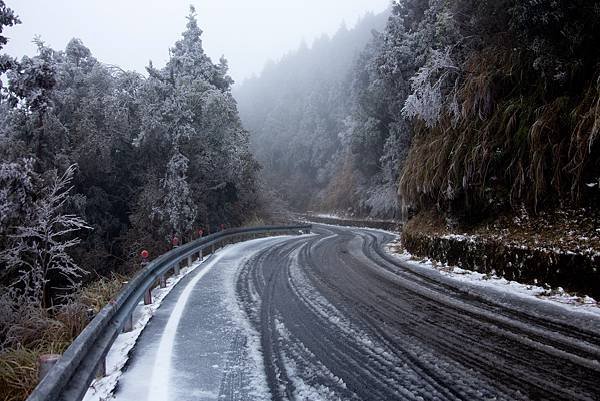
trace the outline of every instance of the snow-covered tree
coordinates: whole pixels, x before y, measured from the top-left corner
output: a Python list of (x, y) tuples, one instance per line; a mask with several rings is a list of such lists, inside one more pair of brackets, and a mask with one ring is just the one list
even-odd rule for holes
[(176, 149), (174, 154), (169, 161), (167, 167), (165, 176), (160, 182), (162, 194), (161, 204), (154, 208), (153, 212), (168, 226), (167, 232), (170, 239), (174, 234), (180, 235), (191, 232), (196, 216), (196, 209), (192, 200), (187, 175), (189, 160)]
[(38, 56), (34, 57), (24, 56), (18, 64), (8, 72), (8, 82), (9, 99), (12, 104), (23, 102), (30, 112), (37, 113), (39, 123), (37, 128), (40, 128), (43, 116), (50, 106), (51, 98), (51, 92), (56, 84), (56, 75), (55, 52), (44, 44), (40, 38), (36, 37), (34, 41), (38, 48)]
[[(240, 224), (248, 211), (254, 207), (256, 163), (248, 149), (248, 136), (241, 125), (230, 89), (233, 81), (227, 74), (227, 63), (224, 58), (215, 63), (204, 53), (200, 29), (192, 9), (182, 37), (171, 50), (169, 62), (164, 69), (148, 68), (148, 77), (104, 64), (78, 39), (71, 40), (63, 51), (51, 49), (37, 37), (38, 54), (10, 65), (4, 81), (7, 85), (0, 100), (0, 211), (0, 250), (16, 242), (16, 227), (31, 227), (32, 213), (45, 190), (43, 177), (51, 170), (64, 171), (73, 163), (79, 166), (72, 182), (73, 189), (67, 206), (95, 230), (74, 232), (70, 239), (80, 238), (80, 242), (69, 248), (74, 263), (104, 275), (121, 268), (123, 260), (129, 260), (131, 244), (147, 247), (156, 255), (164, 250), (164, 237), (177, 230), (184, 234), (192, 227), (221, 224)], [(9, 26), (9, 20), (0, 18), (0, 25)], [(1, 276), (0, 283), (8, 281), (8, 276)], [(1, 2), (0, 13), (7, 11)], [(184, 210), (177, 210), (178, 205), (185, 205)]]
[[(428, 61), (411, 79), (411, 87), (413, 92), (409, 95), (402, 110), (402, 114), (408, 119), (419, 118), (426, 122), (427, 127), (432, 128), (438, 122), (444, 108), (449, 106), (457, 118), (458, 116), (458, 106), (456, 102), (456, 94), (448, 96), (448, 88), (445, 88), (453, 76), (456, 77), (458, 69), (451, 57), (451, 48), (449, 47), (443, 50), (432, 50)], [(451, 106), (447, 105), (447, 101), (451, 103)], [(446, 89), (446, 93), (442, 92)]]
[[(16, 15), (13, 10), (6, 6), (5, 2), (2, 0), (0, 0), (0, 51), (8, 42), (8, 38), (1, 34), (6, 26), (7, 27), (13, 26), (20, 23), (20, 21)], [(0, 54), (0, 76), (8, 70), (16, 65), (16, 62), (13, 57), (11, 57), (5, 54)], [(3, 82), (0, 80), (0, 89), (2, 89)]]
[(19, 161), (0, 164), (0, 236), (8, 234), (15, 222), (17, 222), (24, 216), (28, 214), (32, 205), (36, 189), (36, 182), (37, 175), (33, 172), (33, 159), (24, 159)]
[(49, 292), (51, 283), (57, 283), (62, 286), (67, 287), (76, 285), (75, 280), (85, 274), (84, 270), (76, 264), (69, 252), (74, 247), (80, 243), (80, 239), (72, 235), (80, 230), (89, 228), (84, 220), (75, 215), (64, 213), (64, 205), (69, 199), (75, 166), (71, 166), (61, 175), (55, 174), (43, 189), (39, 199), (35, 201), (26, 221), (15, 229), (14, 233), (10, 235), (11, 243), (0, 255), (9, 276), (16, 276), (13, 286), (18, 286), (23, 292), (37, 301), (40, 307), (44, 308), (48, 307), (51, 301)]
[[(8, 27), (13, 26), (20, 23), (19, 19), (16, 15), (13, 10), (6, 6), (5, 2), (2, 0), (0, 0), (0, 34), (3, 32), (4, 27)], [(0, 49), (7, 44), (8, 40), (5, 36), (1, 35), (0, 36)]]
[[(375, 31), (384, 29), (389, 12), (378, 14), (367, 14), (352, 30), (343, 25), (333, 37), (323, 36), (310, 45), (303, 44), (295, 51), (277, 63), (272, 63), (266, 67), (260, 77), (245, 82), (236, 91), (245, 126), (251, 132), (254, 151), (264, 167), (262, 173), (266, 182), (278, 191), (292, 207), (300, 209), (361, 207), (355, 199), (367, 196), (365, 188), (378, 185), (376, 176), (379, 170), (382, 144), (387, 134), (386, 126), (391, 117), (388, 111), (389, 98), (383, 90), (382, 79), (377, 75), (379, 66), (374, 60), (381, 43), (381, 35)], [(355, 187), (357, 182), (365, 183), (363, 188)]]
[[(149, 77), (144, 83), (138, 100), (141, 128), (136, 143), (142, 154), (152, 156), (144, 159), (151, 168), (138, 203), (140, 211), (149, 209), (161, 216), (161, 220), (168, 223), (169, 229), (164, 231), (177, 231), (182, 234), (195, 224), (201, 225), (240, 221), (243, 217), (239, 210), (252, 207), (254, 180), (256, 165), (249, 151), (248, 136), (241, 126), (236, 104), (230, 89), (233, 80), (227, 75), (227, 62), (223, 57), (218, 64), (214, 64), (204, 51), (202, 45), (202, 32), (197, 23), (195, 10), (191, 8), (185, 31), (171, 50), (169, 60), (164, 68), (156, 69), (151, 64), (148, 68)], [(186, 183), (185, 197), (173, 202), (172, 211), (167, 211), (162, 194), (166, 185), (177, 185)], [(186, 205), (186, 210), (175, 211), (179, 201)], [(134, 219), (144, 225), (149, 223), (142, 217)], [(175, 176), (185, 176), (185, 180), (176, 183)], [(154, 180), (155, 175), (162, 178), (160, 184)]]

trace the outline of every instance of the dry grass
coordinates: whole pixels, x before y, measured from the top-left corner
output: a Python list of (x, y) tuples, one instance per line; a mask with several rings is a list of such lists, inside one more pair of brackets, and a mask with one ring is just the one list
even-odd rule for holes
[(255, 215), (245, 221), (242, 225), (242, 227), (257, 227), (266, 225), (265, 220), (261, 217)]
[(38, 356), (44, 351), (40, 349), (31, 349), (20, 347), (18, 348), (5, 350), (0, 355), (0, 400), (5, 401), (17, 401), (24, 400), (31, 392), (37, 384), (38, 371), (37, 362)]
[(117, 295), (129, 278), (125, 276), (114, 273), (110, 278), (102, 277), (83, 288), (77, 297), (79, 302), (91, 308), (94, 314), (98, 313), (106, 304)]
[(476, 55), (465, 63), (466, 76), (457, 91), (461, 112), (458, 122), (448, 114), (432, 129), (417, 125), (412, 145), (400, 178), (399, 189), (404, 203), (426, 208), (434, 206), (446, 210), (462, 210), (467, 215), (495, 208), (494, 213), (508, 206), (519, 207), (524, 203), (536, 211), (541, 204), (580, 201), (584, 181), (600, 175), (593, 163), (597, 159), (600, 125), (600, 77), (589, 84), (583, 95), (552, 95), (533, 77), (519, 54), (507, 49), (494, 49)]
[(323, 200), (318, 204), (312, 206), (316, 209), (331, 210), (348, 210), (359, 203), (356, 195), (357, 181), (355, 174), (356, 169), (354, 168), (352, 156), (348, 153), (342, 165), (334, 175), (327, 187), (323, 192), (325, 195)]
[[(37, 362), (39, 357), (44, 354), (63, 353), (77, 334), (73, 325), (67, 324), (67, 314), (62, 314), (59, 321), (47, 316), (43, 319), (32, 320), (27, 324), (21, 324), (17, 330), (13, 331), (13, 335), (22, 335), (22, 342), (12, 347), (0, 351), (0, 400), (11, 401), (24, 400), (36, 386), (38, 382), (38, 367)], [(82, 330), (85, 325), (80, 325), (77, 329)]]
[[(2, 319), (3, 323), (11, 326), (2, 330), (5, 336), (4, 343), (5, 348), (0, 350), (0, 401), (17, 401), (24, 400), (37, 384), (38, 371), (37, 362), (40, 355), (54, 353), (59, 354), (63, 353), (89, 322), (92, 317), (96, 313), (118, 294), (127, 278), (119, 275), (115, 274), (110, 278), (101, 278), (85, 287), (72, 297), (68, 303), (49, 310), (45, 310), (22, 301), (21, 299), (14, 299), (11, 305), (6, 306), (1, 310), (8, 311), (13, 315), (6, 319)], [(7, 298), (3, 298), (3, 302), (9, 302)]]
[(580, 187), (578, 184), (584, 177), (582, 176), (588, 160), (594, 153), (594, 149), (598, 149), (598, 139), (600, 139), (600, 74), (594, 83), (590, 84), (581, 103), (571, 112), (571, 118), (575, 122), (575, 126), (570, 138), (569, 149), (568, 153), (569, 157), (569, 161), (566, 167), (567, 171), (574, 176), (573, 184), (571, 187), (571, 194), (573, 198), (579, 198), (580, 194)]

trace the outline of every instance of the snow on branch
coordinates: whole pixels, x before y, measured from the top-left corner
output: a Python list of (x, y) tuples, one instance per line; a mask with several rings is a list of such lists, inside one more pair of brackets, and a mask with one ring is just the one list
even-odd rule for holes
[(169, 237), (173, 234), (182, 234), (191, 229), (196, 216), (196, 212), (192, 198), (187, 176), (189, 160), (177, 149), (168, 163), (165, 176), (161, 181), (162, 198), (159, 204), (153, 208), (153, 214), (161, 218), (168, 227), (167, 230)]
[(12, 245), (0, 254), (0, 260), (5, 263), (8, 270), (16, 274), (17, 278), (13, 285), (22, 288), (24, 292), (36, 299), (40, 306), (46, 307), (48, 299), (48, 285), (53, 278), (65, 281), (71, 286), (75, 286), (75, 280), (87, 272), (78, 266), (70, 255), (69, 250), (80, 243), (80, 239), (72, 236), (77, 231), (90, 228), (84, 220), (76, 215), (63, 213), (65, 203), (69, 198), (69, 194), (72, 188), (71, 184), (76, 168), (73, 164), (61, 176), (57, 175), (43, 188), (40, 199), (35, 202), (28, 219), (21, 225), (15, 228), (15, 233), (10, 236)]
[[(433, 128), (439, 120), (445, 105), (444, 96), (442, 90), (447, 81), (450, 76), (458, 71), (458, 69), (451, 57), (451, 47), (442, 50), (432, 50), (431, 55), (427, 63), (419, 70), (415, 76), (411, 78), (411, 86), (413, 93), (409, 95), (402, 110), (403, 116), (408, 119), (419, 118), (423, 120), (429, 128)], [(457, 108), (450, 105), (452, 111)]]

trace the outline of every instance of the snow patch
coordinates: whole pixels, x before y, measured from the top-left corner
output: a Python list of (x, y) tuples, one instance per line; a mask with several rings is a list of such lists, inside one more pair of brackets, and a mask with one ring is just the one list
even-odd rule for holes
[(123, 333), (118, 336), (108, 353), (106, 359), (106, 368), (107, 376), (93, 381), (85, 395), (84, 401), (103, 401), (114, 399), (113, 392), (123, 372), (122, 370), (128, 359), (131, 351), (135, 345), (138, 338), (156, 311), (160, 306), (165, 298), (177, 284), (186, 276), (201, 266), (208, 257), (195, 263), (191, 266), (182, 269), (179, 276), (173, 276), (167, 279), (166, 288), (155, 288), (152, 292), (153, 303), (149, 305), (144, 305), (141, 301), (137, 308), (140, 312), (140, 316), (134, 324), (133, 330), (127, 333)]
[(600, 303), (594, 299), (588, 296), (581, 297), (565, 292), (564, 289), (560, 288), (550, 290), (541, 286), (524, 284), (515, 281), (511, 281), (493, 274), (486, 274), (440, 263), (427, 258), (420, 258), (416, 257), (407, 251), (398, 252), (394, 243), (390, 243), (385, 247), (386, 251), (396, 257), (403, 262), (413, 266), (424, 268), (437, 270), (443, 275), (458, 281), (503, 291), (522, 298), (535, 299), (542, 302), (547, 302), (570, 310), (587, 313), (600, 316)]
[(195, 286), (212, 268), (222, 257), (223, 253), (219, 253), (217, 256), (211, 259), (207, 266), (188, 283), (180, 296), (176, 305), (170, 316), (161, 338), (150, 382), (149, 401), (166, 401), (169, 397), (169, 374), (171, 370), (171, 363), (174, 344), (178, 326), (188, 301)]
[[(245, 254), (245, 255), (235, 267), (227, 269), (224, 273), (225, 278), (224, 283), (225, 289), (224, 302), (229, 315), (236, 325), (243, 333), (246, 339), (245, 350), (248, 356), (247, 365), (244, 370), (250, 381), (250, 387), (248, 393), (252, 399), (258, 401), (262, 400), (267, 401), (272, 399), (270, 390), (267, 383), (266, 373), (260, 334), (251, 323), (246, 313), (237, 296), (236, 286), (241, 272), (244, 266), (256, 253)], [(259, 239), (247, 242), (250, 243), (271, 242), (273, 245), (279, 242), (292, 238), (289, 236), (279, 236), (281, 237)], [(255, 308), (252, 313), (258, 313), (258, 308), (260, 308), (260, 296), (255, 288), (251, 288), (250, 295)]]

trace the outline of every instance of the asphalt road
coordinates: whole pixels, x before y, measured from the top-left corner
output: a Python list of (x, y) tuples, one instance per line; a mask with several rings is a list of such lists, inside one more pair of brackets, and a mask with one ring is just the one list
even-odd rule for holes
[(600, 400), (600, 319), (589, 314), (569, 312), (564, 308), (479, 286), (457, 282), (434, 271), (404, 264), (384, 251), (382, 245), (393, 239), (392, 235), (379, 231), (316, 225), (313, 235), (253, 241), (222, 255), (203, 279), (191, 284), (192, 275), (181, 283), (169, 297), (160, 316), (153, 320), (141, 337), (128, 371), (124, 375), (117, 399), (142, 401), (153, 397), (130, 390), (144, 377), (149, 377), (148, 366), (157, 366), (157, 362), (146, 361), (164, 340), (167, 321), (188, 286), (193, 288), (177, 327), (174, 350), (169, 355), (173, 368), (168, 369), (168, 398), (175, 400), (440, 400)]

